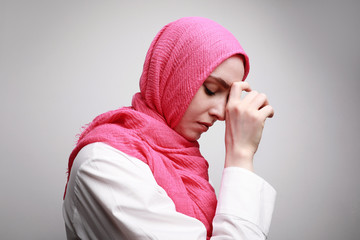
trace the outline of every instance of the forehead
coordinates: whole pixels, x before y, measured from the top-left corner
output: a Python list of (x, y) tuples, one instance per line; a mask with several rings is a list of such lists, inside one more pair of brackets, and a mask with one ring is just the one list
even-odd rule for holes
[(245, 73), (244, 64), (243, 60), (241, 56), (236, 55), (229, 58), (222, 62), (210, 75), (210, 76), (223, 79), (228, 85), (230, 85), (234, 82), (239, 82), (243, 80), (244, 74)]

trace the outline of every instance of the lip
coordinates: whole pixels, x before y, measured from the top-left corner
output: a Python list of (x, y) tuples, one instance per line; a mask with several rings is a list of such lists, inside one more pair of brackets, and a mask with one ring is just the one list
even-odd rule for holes
[(206, 132), (212, 125), (212, 123), (202, 122), (198, 122), (198, 123), (202, 128), (203, 132)]

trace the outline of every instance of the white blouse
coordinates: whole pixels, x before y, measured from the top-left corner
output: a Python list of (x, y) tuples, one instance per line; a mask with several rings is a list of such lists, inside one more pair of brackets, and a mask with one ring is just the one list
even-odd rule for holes
[[(136, 158), (130, 156), (104, 143), (94, 143), (86, 146), (80, 151), (75, 159), (71, 172), (66, 195), (63, 205), (63, 215), (66, 227), (67, 239), (150, 239), (173, 240), (206, 240), (206, 229), (201, 221), (178, 212), (176, 212), (174, 203), (168, 196), (164, 189), (157, 184), (148, 165)], [(248, 240), (266, 239), (268, 234), (276, 195), (275, 190), (264, 180), (250, 171), (236, 167), (224, 168), (216, 212), (213, 222), (213, 229), (212, 240), (229, 239)]]

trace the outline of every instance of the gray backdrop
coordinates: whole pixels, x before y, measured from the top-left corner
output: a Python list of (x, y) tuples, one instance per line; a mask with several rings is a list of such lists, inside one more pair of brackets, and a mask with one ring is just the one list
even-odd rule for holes
[[(360, 192), (358, 172), (360, 168), (359, 119), (360, 27), (360, 1), (165, 1), (65, 1), (0, 1), (0, 46), (1, 168), (0, 180), (1, 188), (0, 239), (65, 239), (65, 234), (61, 211), (62, 199), (66, 175), (67, 159), (82, 125), (92, 120), (97, 114), (130, 104), (131, 97), (138, 89), (138, 81), (147, 49), (156, 33), (164, 25), (183, 16), (201, 16), (211, 18), (226, 27), (238, 38), (250, 57), (251, 71), (248, 80), (253, 88), (266, 93), (276, 112), (274, 119), (267, 121), (262, 141), (255, 159), (255, 171), (273, 185), (278, 194), (269, 240), (319, 240), (356, 240), (360, 239)], [(219, 123), (200, 140), (202, 153), (209, 159), (211, 179), (218, 190), (224, 160), (223, 123)]]

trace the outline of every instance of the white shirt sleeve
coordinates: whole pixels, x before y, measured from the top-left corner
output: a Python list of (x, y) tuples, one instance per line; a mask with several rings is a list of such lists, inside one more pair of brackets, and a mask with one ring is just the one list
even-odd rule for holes
[[(74, 161), (63, 206), (63, 213), (68, 239), (139, 239), (206, 240), (206, 227), (198, 220), (180, 213), (176, 212), (174, 203), (168, 196), (163, 188), (157, 184), (148, 165), (141, 161), (103, 143), (94, 143), (88, 145), (81, 150)], [(213, 223), (214, 230), (212, 240), (229, 239), (252, 240), (265, 239), (269, 229), (276, 193), (274, 189), (261, 178), (248, 170), (237, 168), (225, 168), (223, 175), (222, 182), (216, 214)]]

